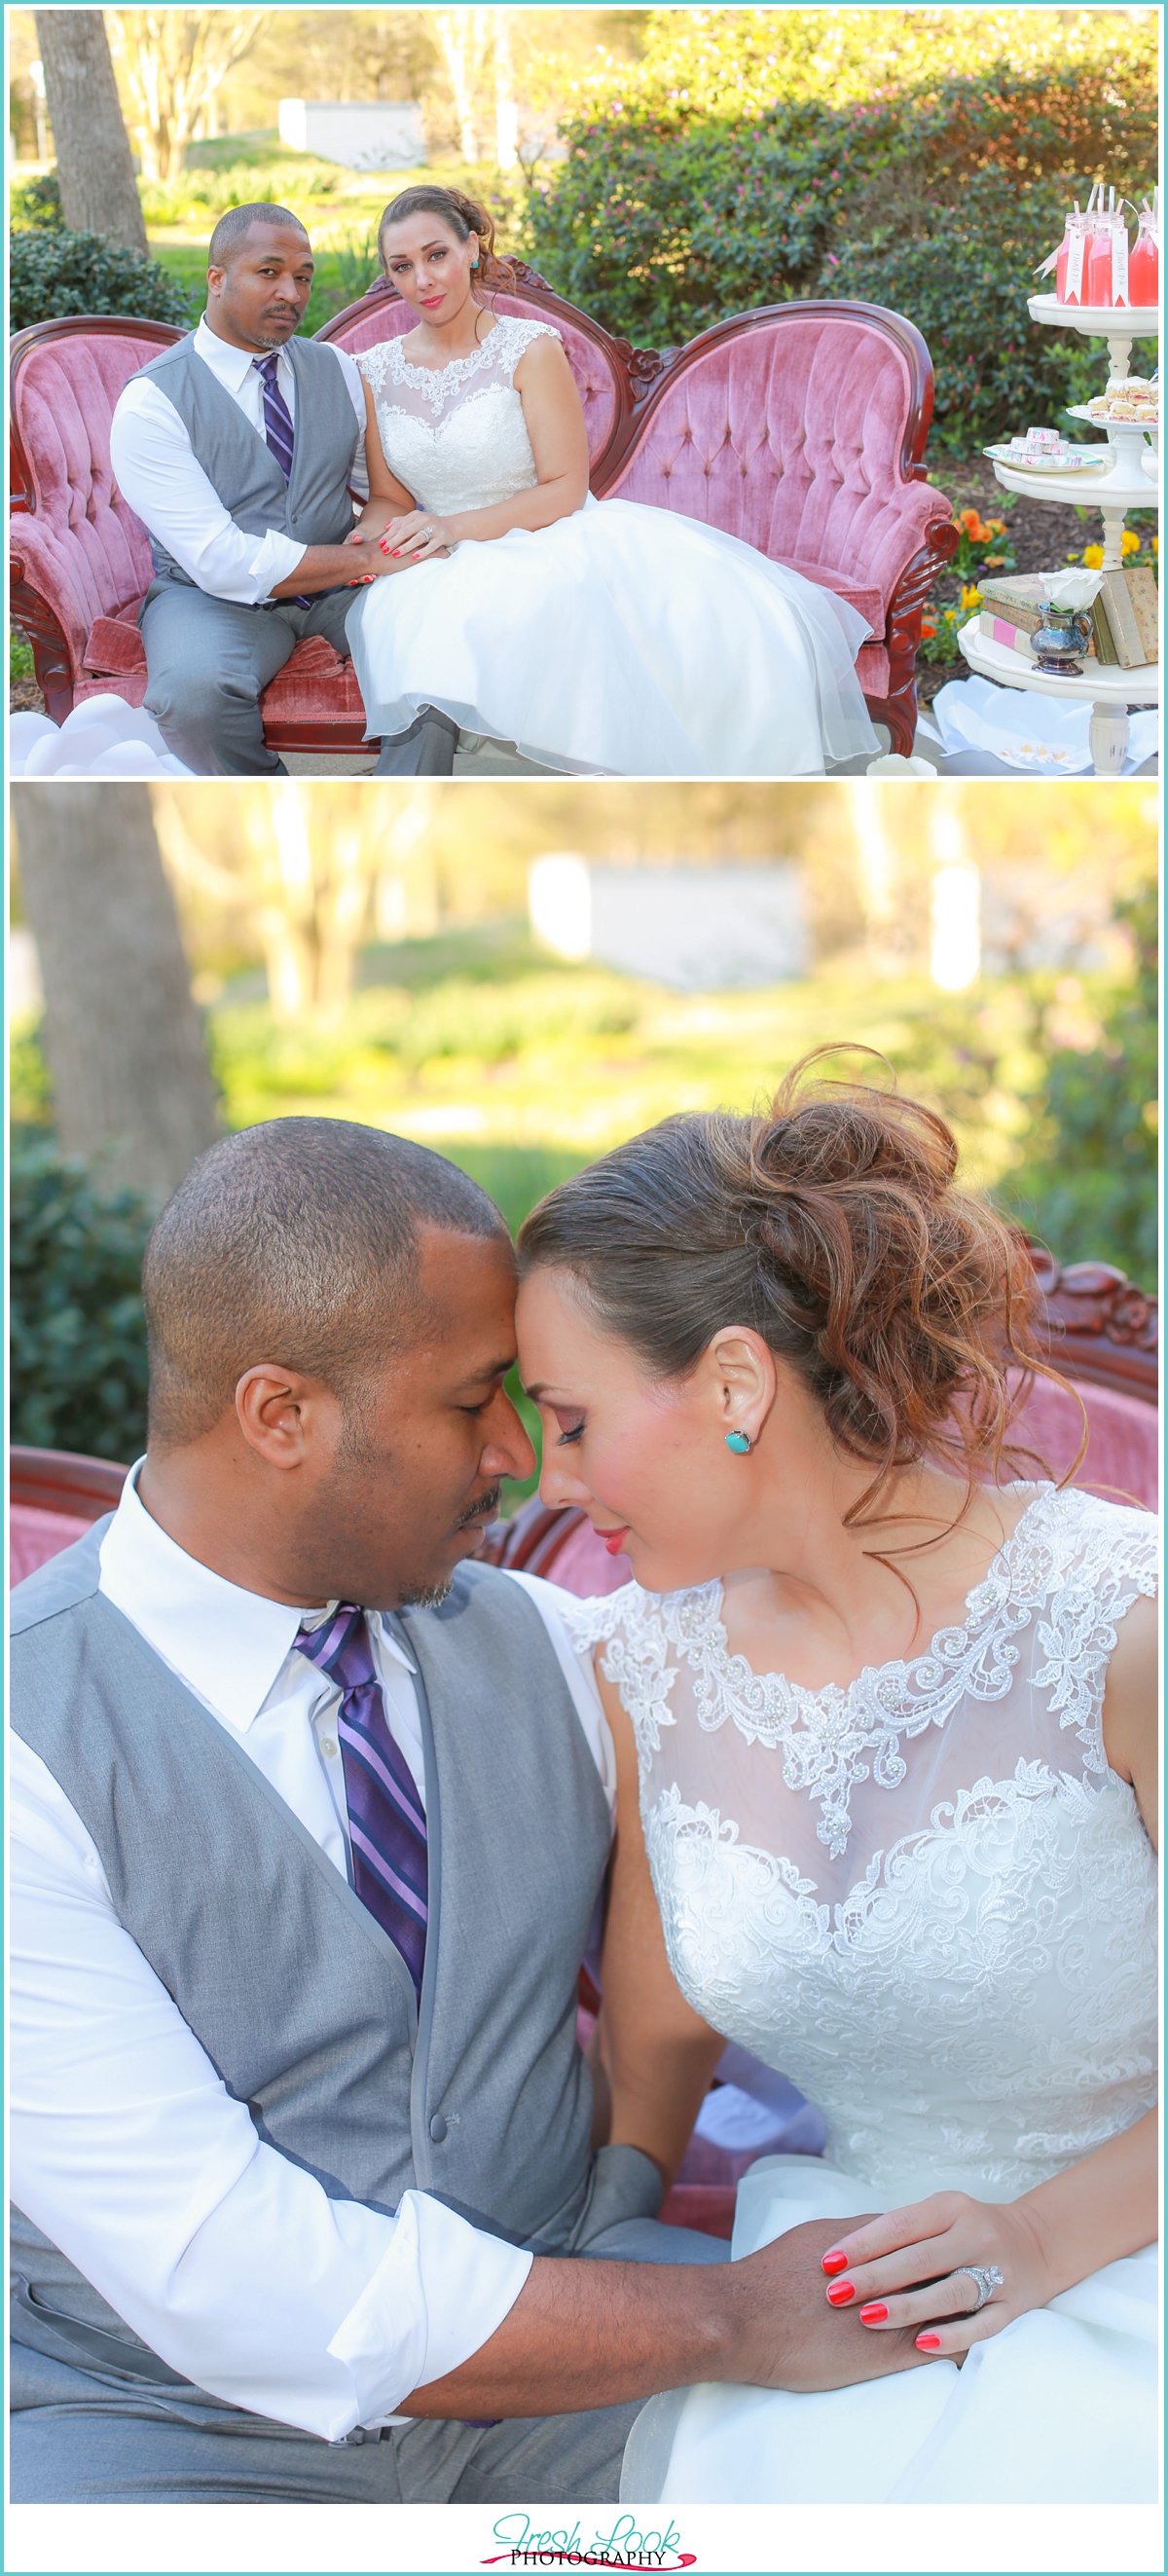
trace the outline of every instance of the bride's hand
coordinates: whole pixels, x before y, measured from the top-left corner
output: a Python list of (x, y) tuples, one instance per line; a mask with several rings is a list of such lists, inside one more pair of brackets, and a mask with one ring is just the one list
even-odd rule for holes
[(449, 521), (420, 509), (389, 523), (379, 541), (383, 552), (415, 563), (447, 554), (457, 541), (456, 532)]
[[(825, 2296), (875, 2333), (912, 2328), (920, 2349), (934, 2357), (960, 2357), (974, 2344), (997, 2334), (1017, 2316), (1048, 2301), (1058, 2287), (1049, 2273), (1041, 2238), (1023, 2203), (986, 2204), (959, 2192), (943, 2192), (888, 2213), (841, 2237), (823, 2258), (823, 2269), (833, 2274)], [(1003, 2278), (977, 2313), (978, 2284), (969, 2277), (967, 2266), (996, 2267)]]

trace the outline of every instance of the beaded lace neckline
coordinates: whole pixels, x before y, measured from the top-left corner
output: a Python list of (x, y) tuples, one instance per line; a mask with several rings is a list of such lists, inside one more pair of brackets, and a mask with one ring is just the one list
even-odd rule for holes
[(381, 366), (400, 377), (410, 375), (436, 408), (479, 371), (493, 352), (497, 359), (505, 349), (508, 322), (516, 317), (499, 316), (482, 342), (464, 357), (452, 360), (437, 369), (409, 360), (405, 353), (405, 342), (413, 334), (402, 334), (381, 345)]
[(462, 375), (471, 370), (484, 353), (502, 325), (502, 317), (496, 317), (490, 330), (465, 357), (450, 360), (440, 367), (429, 367), (420, 362), (411, 361), (406, 354), (406, 344), (412, 333), (398, 335), (394, 344), (400, 354), (402, 366), (414, 372), (452, 378), (457, 381)]
[[(1029, 1539), (1032, 1519), (1059, 1489), (1046, 1482), (1032, 1490), (1023, 1480), (999, 1489), (1006, 1493), (1033, 1492), (984, 1574), (965, 1596), (963, 1621), (935, 1630), (928, 1647), (917, 1655), (864, 1666), (848, 1684), (801, 1685), (776, 1672), (757, 1673), (744, 1654), (731, 1651), (723, 1615), (725, 1588), (721, 1577), (678, 1598), (692, 1605), (695, 1614), (685, 1643), (688, 1661), (723, 1680), (727, 1694), (768, 1693), (790, 1713), (809, 1717), (816, 1708), (833, 1717), (874, 1696), (890, 1713), (898, 1697), (908, 1716), (907, 1731), (926, 1723), (934, 1712), (930, 1705), (946, 1672), (969, 1653), (979, 1629), (984, 1629), (998, 1610), (1005, 1614), (1004, 1627), (1022, 1625), (1034, 1604), (1014, 1591), (1016, 1560)], [(730, 1712), (729, 1699), (709, 1714), (702, 1708), (699, 1684), (699, 1711), (703, 1725), (719, 1726)], [(1000, 1628), (980, 1640), (981, 1653), (1004, 1633)], [(913, 1710), (909, 1694), (915, 1689), (924, 1694), (920, 1709)], [(1014, 1661), (1005, 1649), (1001, 1660)]]

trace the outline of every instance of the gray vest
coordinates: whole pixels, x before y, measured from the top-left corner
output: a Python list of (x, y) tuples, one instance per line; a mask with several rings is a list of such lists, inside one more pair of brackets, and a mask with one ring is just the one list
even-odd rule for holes
[[(443, 1607), (404, 1614), (400, 1636), (419, 1672), (429, 1838), (430, 1914), (420, 2012), (401, 1953), (233, 1737), (187, 1690), (97, 1587), (102, 1523), (12, 1593), (12, 1724), (50, 1770), (97, 1844), (117, 1913), (262, 2138), (315, 2175), (329, 2196), (392, 2210), (407, 2187), (422, 2187), (494, 2234), (547, 2250), (566, 2249), (586, 2217), (591, 2183), (591, 2079), (576, 2042), (576, 1979), (609, 1849), (609, 1814), (594, 1762), (543, 1622), (521, 1588), (493, 1570), (464, 1564)], [(18, 2211), (13, 2211), (14, 2336), (106, 2372), (112, 2366), (182, 2387), (64, 2255)]]
[[(185, 425), (195, 456), (238, 528), (258, 536), (275, 529), (308, 546), (344, 543), (353, 528), (353, 512), (348, 490), (357, 432), (354, 408), (335, 351), (310, 340), (292, 339), (285, 347), (295, 378), (295, 441), (290, 484), (259, 430), (252, 427), (230, 394), (196, 352), (192, 334), (166, 350), (139, 373), (159, 386)], [(150, 536), (156, 579), (192, 586), (162, 543)]]

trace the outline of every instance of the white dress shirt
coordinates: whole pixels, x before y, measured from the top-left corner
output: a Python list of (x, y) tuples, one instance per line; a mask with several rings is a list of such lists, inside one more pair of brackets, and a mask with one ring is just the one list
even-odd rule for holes
[[(314, 2177), (261, 2141), (245, 2105), (233, 2099), (162, 1983), (117, 1917), (96, 1845), (45, 1763), (14, 1735), (10, 1763), (11, 1998), (11, 2191), (16, 2202), (155, 2352), (197, 2385), (232, 2404), (332, 2440), (391, 2420), (406, 2395), (470, 2358), (504, 2320), (527, 2277), (532, 2256), (474, 2227), (424, 2191), (409, 2189), (393, 2215), (329, 2197)], [(347, 1869), (347, 1812), (335, 1721), (340, 1693), (293, 1645), (304, 1612), (240, 1589), (186, 1554), (145, 1511), (130, 1477), (101, 1548), (99, 1587), (242, 1747), (342, 1873)], [(616, 1778), (612, 1746), (587, 1654), (576, 1655), (558, 1614), (556, 1587), (515, 1574), (543, 1619), (613, 1808)], [(424, 1795), (421, 1737), (413, 1666), (375, 1613), (368, 1623), (390, 1727)]]
[[(275, 528), (256, 538), (234, 522), (192, 450), (187, 429), (159, 381), (142, 375), (128, 382), (117, 402), (111, 425), (110, 454), (114, 479), (132, 509), (198, 587), (221, 599), (254, 605), (269, 598), (274, 586), (293, 573), (308, 549)], [(256, 353), (226, 342), (210, 329), (204, 315), (194, 332), (194, 348), (262, 438), (264, 434), (263, 383), (253, 363)], [(350, 479), (359, 493), (367, 490), (364, 446), (366, 415), (361, 375), (349, 353), (332, 348), (354, 407), (354, 451)], [(279, 354), (276, 379), (291, 416), (295, 421), (295, 376), (285, 348)]]

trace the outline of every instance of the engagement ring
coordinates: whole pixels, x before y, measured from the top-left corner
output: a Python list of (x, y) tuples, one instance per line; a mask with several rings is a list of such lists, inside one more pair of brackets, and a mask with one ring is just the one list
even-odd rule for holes
[(970, 2264), (956, 2268), (952, 2277), (970, 2277), (977, 2287), (978, 2294), (972, 2313), (978, 2313), (990, 2300), (994, 2291), (1003, 2288), (1003, 2274), (996, 2265), (980, 2266)]

